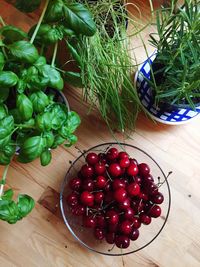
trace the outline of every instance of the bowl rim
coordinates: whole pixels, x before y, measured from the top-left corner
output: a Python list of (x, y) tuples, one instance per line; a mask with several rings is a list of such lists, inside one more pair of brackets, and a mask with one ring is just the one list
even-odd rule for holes
[[(137, 147), (133, 145), (121, 142), (105, 142), (92, 147), (88, 149), (83, 151), (83, 153), (72, 162), (70, 167), (69, 168), (61, 185), (60, 196), (60, 207), (62, 216), (65, 223), (68, 229), (75, 239), (79, 241), (82, 245), (91, 251), (95, 252), (102, 255), (111, 256), (122, 256), (127, 255), (138, 252), (139, 251), (145, 248), (149, 245), (159, 236), (167, 222), (169, 215), (171, 207), (171, 192), (169, 184), (167, 177), (162, 169), (156, 161), (146, 152), (140, 148)], [(163, 223), (157, 234), (147, 243), (139, 248), (129, 252), (123, 252), (119, 254), (101, 252), (92, 248), (86, 244), (78, 237), (76, 235), (69, 224), (64, 212), (63, 201), (63, 194), (65, 187), (67, 177), (69, 173), (78, 160), (85, 154), (86, 154), (90, 151), (95, 149), (101, 146), (105, 146), (107, 145), (111, 145), (111, 146), (115, 145), (132, 147), (133, 148), (143, 153), (151, 159), (157, 166), (161, 172), (165, 180), (167, 186), (169, 199), (168, 204), (167, 213), (166, 215)]]

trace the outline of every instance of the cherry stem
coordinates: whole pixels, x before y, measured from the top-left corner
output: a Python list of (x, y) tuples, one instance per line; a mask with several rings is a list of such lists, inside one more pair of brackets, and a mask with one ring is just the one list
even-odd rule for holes
[(160, 182), (160, 179), (162, 178), (158, 177), (158, 184), (157, 185), (159, 189), (166, 181), (173, 172), (171, 171), (170, 171), (167, 176), (165, 180), (162, 182)]
[(106, 169), (106, 173), (110, 181), (113, 182), (113, 181), (109, 174), (107, 170)]
[(83, 150), (83, 151), (76, 146), (74, 147), (78, 150), (79, 154), (80, 152), (82, 156), (86, 159), (85, 152), (87, 152)]
[(110, 248), (112, 249), (108, 249), (109, 252), (113, 250), (115, 246), (115, 244), (112, 244), (114, 245)]

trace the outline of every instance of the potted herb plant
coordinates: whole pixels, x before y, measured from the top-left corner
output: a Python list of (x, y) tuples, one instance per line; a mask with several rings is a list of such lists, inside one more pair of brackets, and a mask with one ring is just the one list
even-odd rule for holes
[(181, 7), (178, 0), (173, 0), (168, 8), (162, 8), (156, 12), (156, 20), (157, 32), (150, 35), (150, 42), (156, 49), (155, 53), (146, 60), (139, 70), (136, 80), (138, 84), (138, 91), (141, 102), (150, 115), (156, 120), (164, 123), (177, 125), (189, 121), (200, 113), (200, 1), (196, 0), (195, 1), (187, 0), (183, 1)]
[[(46, 0), (38, 23), (30, 30), (28, 34), (22, 30), (12, 25), (6, 25), (1, 17), (0, 40), (0, 164), (5, 166), (0, 188), (0, 219), (10, 223), (14, 223), (26, 216), (31, 211), (34, 206), (34, 201), (29, 195), (19, 195), (16, 203), (13, 199), (13, 189), (4, 190), (8, 168), (14, 156), (17, 148), (17, 160), (23, 163), (27, 163), (32, 161), (39, 157), (43, 167), (51, 162), (51, 150), (62, 144), (68, 147), (74, 144), (77, 140), (74, 132), (80, 123), (80, 119), (77, 113), (68, 109), (67, 106), (55, 98), (55, 93), (51, 94), (52, 90), (58, 92), (62, 90), (64, 86), (64, 81), (69, 77), (74, 77), (74, 73), (62, 70), (56, 63), (56, 58), (58, 47), (58, 43), (64, 39), (66, 42), (69, 37), (91, 36), (96, 32), (96, 27), (89, 11), (81, 4), (74, 2), (69, 2), (62, 0)], [(40, 6), (40, 0), (27, 1), (21, 0), (17, 0), (15, 4), (17, 8), (24, 12), (31, 12)], [(47, 53), (49, 46), (53, 46), (53, 50), (52, 54)], [(72, 45), (69, 46), (74, 57), (75, 55)]]

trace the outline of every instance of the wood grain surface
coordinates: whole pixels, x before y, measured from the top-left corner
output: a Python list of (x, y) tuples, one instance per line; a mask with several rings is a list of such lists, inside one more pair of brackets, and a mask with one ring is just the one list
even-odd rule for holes
[[(61, 184), (69, 165), (69, 161), (75, 159), (79, 154), (75, 147), (68, 149), (61, 147), (54, 151), (51, 166), (41, 167), (38, 160), (26, 165), (20, 164), (14, 160), (9, 170), (7, 184), (13, 188), (16, 194), (21, 193), (30, 194), (36, 201), (36, 206), (32, 213), (26, 218), (14, 225), (10, 225), (0, 220), (0, 267), (7, 267), (113, 267), (200, 267), (200, 261), (200, 144), (200, 117), (196, 118), (190, 124), (175, 127), (154, 123), (143, 114), (139, 114), (136, 130), (129, 139), (125, 139), (120, 133), (115, 133), (118, 141), (125, 141), (143, 149), (159, 162), (165, 172), (172, 170), (173, 174), (169, 179), (172, 195), (172, 209), (166, 227), (156, 241), (140, 252), (122, 257), (114, 257), (102, 256), (91, 252), (82, 247), (72, 236), (65, 225), (60, 215), (59, 203), (59, 193)], [(112, 136), (96, 111), (94, 111), (88, 115), (88, 105), (81, 100), (79, 89), (65, 88), (65, 92), (71, 107), (81, 115), (82, 123), (77, 132), (79, 139), (77, 145), (82, 150), (103, 142), (114, 141)], [(0, 13), (7, 23), (13, 23), (26, 29), (33, 25), (37, 15), (24, 16), (7, 3), (0, 0)], [(141, 1), (136, 1), (141, 6), (144, 19), (149, 13), (148, 1)], [(138, 58), (143, 59), (143, 50), (138, 49)], [(1, 166), (0, 173), (4, 170)]]

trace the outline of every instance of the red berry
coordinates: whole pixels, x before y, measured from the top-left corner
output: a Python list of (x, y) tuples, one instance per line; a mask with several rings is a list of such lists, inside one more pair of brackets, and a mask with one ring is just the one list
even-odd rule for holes
[(161, 210), (160, 206), (156, 205), (155, 205), (153, 206), (152, 206), (148, 213), (148, 215), (154, 218), (156, 218), (160, 216), (161, 214)]
[(112, 187), (114, 191), (120, 188), (125, 188), (126, 186), (125, 180), (117, 178), (113, 181), (112, 186)]
[(151, 198), (150, 198), (153, 203), (158, 204), (162, 204), (164, 200), (164, 197), (162, 193), (160, 192), (159, 192), (156, 194), (151, 196)]
[(144, 181), (146, 182), (151, 181), (149, 182), (154, 182), (154, 179), (152, 175), (150, 174), (148, 174), (148, 175), (144, 177)]
[(104, 193), (102, 192), (97, 192), (95, 193), (94, 194), (94, 200), (97, 204), (101, 204), (103, 202), (104, 198)]
[(125, 152), (120, 152), (118, 156), (119, 159), (129, 158), (129, 155)]
[(119, 225), (117, 224), (108, 224), (108, 232), (112, 233), (116, 233), (119, 229)]
[(96, 179), (96, 180), (95, 184), (96, 188), (101, 189), (105, 187), (107, 182), (106, 178), (103, 176), (98, 176)]
[(149, 175), (150, 171), (150, 167), (145, 163), (142, 163), (138, 165), (140, 175), (144, 177), (148, 175)]
[(107, 182), (104, 188), (105, 191), (108, 192), (111, 190), (111, 183), (109, 182)]
[(96, 153), (90, 152), (92, 153), (88, 153), (86, 157), (86, 160), (89, 165), (96, 165), (94, 164), (98, 163), (99, 159), (98, 155)]
[(133, 241), (137, 240), (139, 236), (139, 230), (137, 229), (133, 229), (129, 236), (129, 238)]
[(91, 178), (93, 176), (94, 172), (93, 167), (86, 164), (84, 165), (83, 165), (81, 169), (81, 173), (84, 178)]
[(136, 176), (138, 173), (138, 168), (136, 164), (132, 163), (131, 163), (127, 169), (127, 174), (131, 176)]
[(140, 186), (136, 183), (135, 182), (130, 184), (127, 186), (127, 191), (130, 196), (135, 196), (139, 195), (140, 191)]
[(122, 248), (123, 249), (128, 248), (130, 244), (130, 240), (127, 236), (123, 235), (119, 235), (121, 236), (116, 236), (115, 241), (115, 243), (118, 248)]
[(72, 209), (72, 213), (77, 216), (79, 216), (84, 215), (86, 211), (85, 206), (84, 206), (80, 204), (79, 204)]
[(83, 226), (89, 228), (94, 228), (96, 224), (95, 220), (96, 219), (90, 216), (84, 216), (83, 219)]
[(152, 195), (156, 195), (158, 192), (158, 186), (153, 182), (145, 182), (145, 192), (148, 194)]
[(138, 196), (138, 198), (143, 200), (146, 201), (148, 200), (148, 195), (143, 192), (140, 192)]
[(115, 233), (113, 232), (109, 232), (108, 234), (107, 232), (105, 236), (107, 243), (112, 244), (114, 244), (115, 240)]
[(119, 164), (121, 168), (125, 168), (129, 167), (130, 163), (130, 160), (127, 158), (123, 158), (125, 159), (121, 159), (119, 162)]
[(68, 205), (72, 207), (77, 205), (78, 203), (78, 197), (77, 193), (73, 193), (75, 192), (72, 193), (68, 195), (66, 200), (67, 200)]
[(141, 214), (140, 217), (140, 219), (141, 223), (142, 223), (146, 225), (150, 224), (151, 222), (151, 217), (145, 214)]
[(94, 236), (95, 236), (97, 240), (101, 240), (104, 239), (105, 235), (105, 231), (104, 230), (99, 228), (95, 228), (94, 232)]
[(109, 167), (108, 170), (109, 174), (114, 177), (118, 177), (121, 173), (121, 169), (120, 165), (116, 163), (112, 163)]
[(111, 191), (109, 191), (105, 193), (104, 202), (107, 204), (111, 203), (112, 201), (113, 203), (113, 192)]
[(102, 229), (105, 228), (106, 224), (105, 217), (103, 215), (100, 215), (96, 216), (96, 226)]
[(79, 191), (81, 187), (81, 179), (79, 178), (74, 178), (70, 180), (69, 185), (71, 189), (75, 191)]
[(134, 217), (133, 216), (132, 223), (132, 227), (136, 229), (140, 228), (141, 224), (140, 220), (138, 219), (140, 218)]
[(132, 165), (132, 163), (136, 165), (138, 165), (138, 161), (136, 159), (132, 158), (130, 158), (130, 162)]
[(123, 221), (120, 225), (120, 229), (121, 233), (125, 235), (129, 235), (131, 233), (132, 229), (132, 223), (128, 220)]
[(127, 197), (127, 191), (125, 189), (121, 188), (117, 189), (114, 193), (114, 199), (118, 202), (123, 202)]
[(118, 223), (119, 219), (119, 216), (117, 212), (113, 210), (110, 210), (106, 212), (106, 218), (108, 222), (108, 223), (113, 225)]
[(134, 181), (138, 184), (141, 185), (142, 181), (141, 177), (137, 175), (137, 176), (134, 177)]
[(137, 215), (138, 212), (141, 212), (144, 208), (145, 205), (143, 201), (141, 200), (143, 199), (136, 199), (138, 200), (133, 200), (132, 203), (132, 207)]
[(128, 220), (132, 220), (135, 214), (135, 212), (132, 208), (129, 207), (125, 210), (124, 214), (124, 218)]
[(119, 153), (117, 149), (115, 148), (110, 148), (107, 153), (106, 156), (106, 158), (110, 161), (112, 161), (118, 158)]
[(93, 180), (89, 179), (85, 179), (87, 180), (83, 180), (83, 182), (82, 187), (84, 191), (93, 191), (94, 187), (94, 183)]
[(125, 210), (130, 207), (130, 200), (131, 199), (127, 198), (126, 199), (119, 203), (119, 209), (121, 210)]
[(94, 195), (91, 193), (87, 191), (83, 191), (81, 194), (80, 199), (83, 204), (87, 206), (92, 207), (94, 204)]
[(95, 164), (94, 168), (96, 176), (97, 175), (99, 175), (99, 176), (104, 174), (106, 170), (105, 164), (103, 163), (98, 163), (96, 164)]

